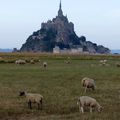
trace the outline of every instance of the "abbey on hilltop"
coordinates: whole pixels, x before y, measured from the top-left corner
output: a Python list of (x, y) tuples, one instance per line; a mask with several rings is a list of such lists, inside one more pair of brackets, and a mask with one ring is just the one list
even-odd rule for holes
[(35, 32), (33, 32), (33, 34), (29, 36), (25, 43), (26, 44), (23, 44), (20, 50), (20, 52), (48, 52), (61, 53), (61, 52), (65, 53), (69, 52), (76, 53), (86, 52), (91, 53), (100, 53), (105, 54), (110, 52), (110, 50), (101, 45), (97, 45), (96, 43), (93, 43), (89, 41), (86, 41), (86, 40), (85, 36), (78, 37), (75, 32), (74, 29), (74, 24), (68, 20), (67, 16), (64, 16), (62, 9), (62, 6), (60, 1), (60, 3), (58, 13), (58, 15), (54, 18), (52, 20), (48, 20), (47, 23), (42, 23), (41, 25), (41, 29)]

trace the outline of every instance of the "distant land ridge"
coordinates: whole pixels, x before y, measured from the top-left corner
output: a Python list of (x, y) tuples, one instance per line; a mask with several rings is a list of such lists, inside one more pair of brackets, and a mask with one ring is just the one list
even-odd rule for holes
[(120, 54), (120, 49), (116, 49), (115, 51), (115, 49), (110, 51), (112, 52), (110, 53), (115, 54)]
[(74, 29), (74, 24), (71, 22), (69, 22), (67, 16), (64, 16), (63, 14), (61, 2), (60, 3), (58, 13), (58, 15), (54, 18), (52, 20), (48, 20), (47, 23), (42, 23), (41, 25), (41, 29), (35, 32), (33, 32), (33, 34), (29, 36), (25, 43), (24, 43), (20, 49), (20, 52), (53, 52), (53, 50), (56, 46), (60, 48), (62, 50), (66, 50), (82, 48), (83, 53), (84, 52), (95, 53), (105, 54), (110, 53), (110, 50), (107, 48), (101, 45), (97, 45), (96, 43), (92, 43), (91, 41), (86, 41), (86, 37), (84, 36), (78, 37), (75, 32)]
[(0, 52), (12, 52), (14, 50), (12, 49), (7, 48), (5, 49), (1, 49), (0, 47)]

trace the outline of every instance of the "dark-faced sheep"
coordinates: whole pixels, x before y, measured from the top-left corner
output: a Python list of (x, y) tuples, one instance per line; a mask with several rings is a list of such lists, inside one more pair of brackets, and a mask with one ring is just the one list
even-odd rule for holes
[(25, 96), (27, 100), (28, 106), (31, 110), (32, 108), (32, 103), (37, 103), (38, 107), (38, 111), (40, 108), (42, 111), (42, 108), (43, 96), (39, 94), (32, 93), (28, 93), (23, 91), (19, 93), (19, 96)]
[(104, 107), (100, 106), (100, 104), (96, 101), (97, 100), (91, 97), (86, 96), (82, 96), (78, 98), (77, 104), (79, 107), (79, 111), (83, 113), (84, 113), (84, 111), (85, 107), (89, 107), (90, 111), (91, 114), (93, 110), (93, 108), (96, 108), (98, 112), (101, 112), (103, 108)]

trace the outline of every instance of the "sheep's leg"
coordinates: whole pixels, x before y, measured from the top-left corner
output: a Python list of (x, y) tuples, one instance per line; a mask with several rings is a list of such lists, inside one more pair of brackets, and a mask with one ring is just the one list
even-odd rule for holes
[(40, 104), (38, 102), (38, 111), (40, 108)]
[(92, 113), (92, 107), (90, 107), (90, 113)]
[(93, 92), (95, 89), (94, 85), (92, 88)]
[(31, 110), (32, 108), (31, 101), (28, 102), (28, 106)]
[(87, 87), (85, 87), (85, 94), (87, 90)]
[(84, 110), (82, 106), (81, 108), (81, 112), (84, 113)]
[(79, 105), (79, 112), (81, 112), (81, 107)]
[(40, 101), (41, 107), (41, 111), (42, 109), (42, 98)]

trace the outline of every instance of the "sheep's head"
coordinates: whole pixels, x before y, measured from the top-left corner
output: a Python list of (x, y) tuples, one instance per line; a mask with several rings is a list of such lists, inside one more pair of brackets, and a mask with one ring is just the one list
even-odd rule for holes
[(83, 78), (81, 82), (83, 87), (87, 86), (85, 84), (85, 80)]
[(19, 96), (25, 96), (25, 92), (24, 91), (20, 91), (19, 94)]
[(103, 107), (101, 106), (98, 107), (98, 112), (101, 112), (103, 109)]

